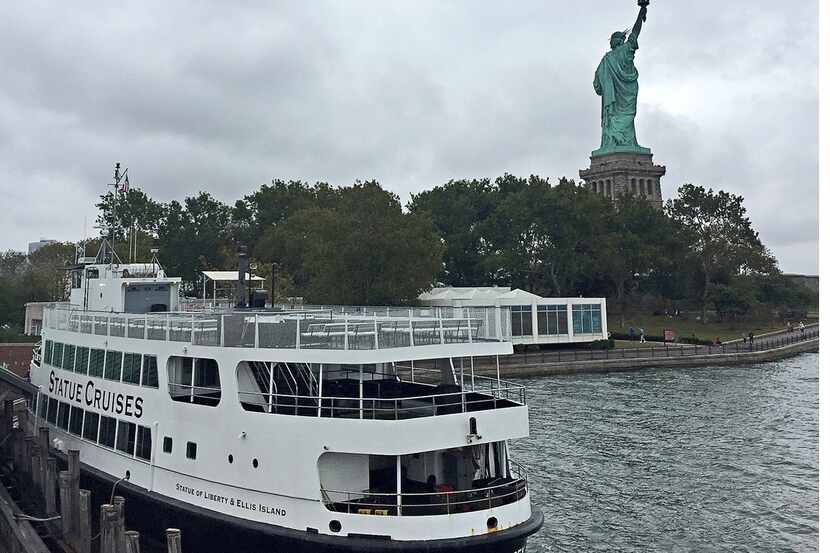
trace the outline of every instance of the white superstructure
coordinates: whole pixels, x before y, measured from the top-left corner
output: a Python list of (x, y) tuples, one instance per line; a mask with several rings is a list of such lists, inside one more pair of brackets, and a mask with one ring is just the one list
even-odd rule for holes
[(129, 484), (173, 508), (193, 508), (199, 515), (256, 525), (257, 530), (283, 529), (312, 540), (329, 536), (343, 539), (326, 542), (348, 548), (354, 536), (382, 537), (397, 543), (442, 540), (456, 545), (471, 538), (497, 543), (499, 534), (527, 527), (520, 539), (539, 528), (541, 517), (532, 511), (524, 470), (510, 458), (508, 441), (528, 436), (528, 414), (523, 386), (475, 375), (476, 359), (511, 354), (509, 308), (491, 307), (456, 318), (436, 309), (393, 311), (386, 308), (332, 309), (198, 313), (177, 311), (179, 279), (167, 277), (157, 264), (83, 264), (73, 268), (71, 302), (44, 307), (42, 356), (32, 362), (31, 381), (40, 388), (36, 410), (63, 449), (79, 449), (82, 464), (113, 479), (129, 477)]

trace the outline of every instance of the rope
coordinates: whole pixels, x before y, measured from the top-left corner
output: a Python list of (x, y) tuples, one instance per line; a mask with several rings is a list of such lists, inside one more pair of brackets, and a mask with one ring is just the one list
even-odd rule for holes
[(13, 515), (16, 520), (23, 520), (33, 522), (49, 522), (61, 519), (61, 515), (57, 515), (45, 518), (36, 517), (22, 513)]

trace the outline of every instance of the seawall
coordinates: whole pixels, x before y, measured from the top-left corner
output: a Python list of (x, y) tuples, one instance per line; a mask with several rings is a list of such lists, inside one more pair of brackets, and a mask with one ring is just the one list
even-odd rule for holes
[[(734, 365), (741, 365), (772, 361), (790, 357), (807, 352), (819, 352), (819, 339), (808, 340), (760, 351), (676, 356), (654, 358), (650, 357), (634, 357), (622, 359), (603, 359), (576, 361), (501, 365), (500, 374), (502, 378), (516, 378), (536, 376), (546, 376), (633, 371), (648, 368), (692, 367)], [(475, 371), (476, 375), (495, 376), (496, 371), (494, 366), (476, 366)]]

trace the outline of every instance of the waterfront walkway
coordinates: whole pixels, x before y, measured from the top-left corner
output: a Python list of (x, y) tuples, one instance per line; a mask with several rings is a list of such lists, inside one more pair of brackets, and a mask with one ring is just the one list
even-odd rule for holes
[[(518, 352), (511, 356), (499, 358), (500, 376), (512, 377), (634, 370), (647, 367), (674, 367), (739, 364), (776, 360), (809, 351), (818, 351), (819, 325), (814, 323), (801, 330), (775, 332), (755, 337), (753, 342), (738, 340), (719, 345), (665, 344), (654, 343), (651, 347), (644, 345), (632, 348), (617, 348), (609, 350), (543, 350), (536, 352)], [(496, 373), (495, 358), (476, 358), (475, 373), (490, 376)]]

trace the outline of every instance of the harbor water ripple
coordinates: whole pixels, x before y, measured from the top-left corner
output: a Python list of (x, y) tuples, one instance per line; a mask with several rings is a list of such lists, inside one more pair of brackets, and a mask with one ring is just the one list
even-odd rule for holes
[(788, 360), (742, 367), (674, 369), (529, 379), (530, 438), (511, 443), (511, 453), (531, 470), (531, 500), (544, 511), (545, 527), (528, 543), (528, 553), (555, 551), (673, 552), (726, 551), (747, 552), (816, 551), (818, 547), (818, 354), (804, 354)]

